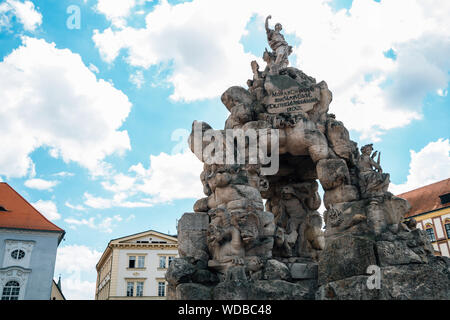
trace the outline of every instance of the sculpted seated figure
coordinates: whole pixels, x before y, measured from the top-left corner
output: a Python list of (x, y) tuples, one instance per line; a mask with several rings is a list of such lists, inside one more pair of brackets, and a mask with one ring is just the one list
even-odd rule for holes
[(383, 196), (385, 192), (387, 192), (390, 180), (389, 174), (383, 173), (379, 161), (379, 156), (377, 162), (373, 161), (378, 152), (377, 151), (372, 154), (373, 148), (371, 143), (360, 148), (362, 153), (357, 162), (357, 166), (359, 171), (359, 182), (361, 190), (362, 196), (365, 198), (380, 196)]

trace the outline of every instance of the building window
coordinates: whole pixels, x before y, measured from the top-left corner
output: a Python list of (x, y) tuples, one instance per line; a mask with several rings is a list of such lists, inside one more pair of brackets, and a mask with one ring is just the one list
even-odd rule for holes
[(165, 296), (165, 282), (158, 282), (158, 296), (162, 297)]
[(175, 257), (171, 256), (169, 256), (168, 259), (168, 265), (170, 266)]
[(134, 292), (134, 282), (127, 282), (127, 291), (126, 295), (129, 297), (132, 297)]
[(449, 193), (439, 196), (441, 201), (441, 204), (446, 204), (450, 202), (450, 193)]
[(23, 258), (24, 258), (25, 254), (26, 253), (22, 250), (16, 249), (11, 252), (11, 257), (15, 259), (19, 260)]
[(145, 264), (145, 256), (138, 256), (138, 268), (144, 268)]
[(143, 290), (144, 282), (137, 282), (136, 291), (136, 296), (142, 297), (143, 295)]
[(129, 256), (129, 268), (135, 268), (136, 256)]
[(445, 227), (447, 235), (447, 238), (450, 239), (450, 221), (446, 221)]
[(166, 256), (160, 256), (159, 259), (159, 268), (165, 269), (166, 267)]
[(431, 225), (427, 225), (426, 230), (427, 235), (429, 239), (431, 242), (435, 242), (436, 240), (436, 239), (433, 227)]
[(19, 297), (20, 287), (19, 283), (16, 281), (11, 281), (7, 282), (3, 289), (2, 296), (2, 300), (18, 300)]

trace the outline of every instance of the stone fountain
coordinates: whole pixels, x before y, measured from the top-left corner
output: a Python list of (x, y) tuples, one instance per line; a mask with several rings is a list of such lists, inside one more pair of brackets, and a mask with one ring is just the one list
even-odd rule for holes
[[(432, 247), (423, 231), (416, 228), (415, 221), (403, 218), (410, 208), (409, 202), (388, 192), (390, 175), (382, 171), (379, 154), (370, 143), (359, 149), (342, 122), (329, 112), (332, 95), (325, 81), (318, 82), (300, 70), (289, 66), (288, 58), (292, 50), (281, 33), (282, 27), (279, 23), (271, 30), (268, 16), (265, 25), (270, 51), (266, 49), (262, 57), (267, 66), (261, 71), (257, 61), (250, 62), (254, 78), (247, 81), (248, 89), (237, 86), (231, 87), (223, 93), (221, 100), (230, 113), (223, 130), (214, 130), (205, 122), (194, 121), (189, 142), (192, 151), (204, 164), (201, 179), (205, 196), (194, 204), (194, 213), (185, 213), (178, 223), (179, 258), (173, 261), (166, 275), (169, 299), (256, 299), (260, 300), (275, 299), (450, 299), (450, 259), (434, 256)], [(319, 183), (323, 186), (325, 211), (322, 217), (317, 211), (322, 201), (318, 192)]]

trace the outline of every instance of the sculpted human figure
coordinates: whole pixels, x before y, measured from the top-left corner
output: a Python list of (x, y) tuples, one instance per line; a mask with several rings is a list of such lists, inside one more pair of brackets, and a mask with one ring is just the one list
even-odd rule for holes
[(281, 202), (281, 208), (282, 212), (288, 220), (286, 231), (288, 244), (292, 247), (294, 246), (297, 240), (299, 233), (299, 229), (306, 217), (307, 213), (301, 201), (297, 196), (293, 187), (289, 186), (284, 186), (281, 192), (282, 196)]
[(259, 64), (255, 61), (251, 61), (251, 66), (253, 74), (253, 80), (248, 80), (249, 91), (254, 95), (257, 100), (261, 100), (263, 98), (264, 90), (264, 79), (263, 74), (259, 69)]
[(265, 78), (272, 68), (275, 62), (276, 56), (276, 55), (268, 51), (267, 48), (266, 48), (263, 54), (263, 61), (266, 62), (266, 67), (262, 74), (263, 78)]
[(211, 219), (211, 223), (208, 230), (208, 247), (212, 257), (208, 264), (210, 267), (215, 268), (219, 271), (223, 271), (228, 267), (232, 265), (241, 265), (244, 263), (243, 258), (245, 255), (245, 251), (243, 247), (240, 231), (238, 227), (237, 217), (231, 215), (225, 208), (218, 208), (209, 212)]
[(364, 197), (378, 196), (382, 196), (387, 190), (390, 182), (389, 178), (390, 178), (389, 174), (383, 173), (379, 162), (380, 158), (376, 161), (374, 159), (378, 152), (377, 151), (372, 154), (373, 148), (371, 143), (360, 148), (362, 153), (357, 162), (357, 166), (359, 171), (359, 179), (361, 191)]
[(266, 19), (265, 23), (265, 27), (269, 45), (273, 51), (277, 55), (274, 63), (276, 67), (280, 69), (288, 67), (288, 56), (292, 51), (292, 47), (288, 45), (284, 37), (281, 33), (282, 27), (283, 26), (279, 23), (276, 24), (274, 29), (270, 29), (268, 24), (268, 20), (272, 18), (270, 14)]

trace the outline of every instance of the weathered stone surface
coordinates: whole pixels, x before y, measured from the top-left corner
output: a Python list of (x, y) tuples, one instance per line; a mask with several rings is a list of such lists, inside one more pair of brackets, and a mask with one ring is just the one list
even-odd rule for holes
[(318, 264), (316, 263), (293, 263), (290, 268), (291, 275), (292, 279), (317, 279), (318, 273)]
[(178, 250), (180, 257), (191, 257), (197, 260), (201, 260), (206, 263), (209, 257), (207, 245), (207, 231), (209, 223), (209, 218), (207, 213), (185, 213), (178, 222)]
[(182, 283), (190, 282), (192, 276), (196, 270), (195, 266), (187, 261), (186, 259), (182, 258), (177, 258), (172, 261), (166, 273), (165, 277), (168, 283), (175, 286)]
[(393, 266), (382, 268), (382, 277), (381, 281), (382, 299), (409, 300), (435, 300), (439, 299), (446, 300), (450, 300), (450, 280), (449, 273), (445, 271), (445, 267), (440, 263), (435, 260), (434, 263), (426, 264), (414, 264), (399, 266)]
[(177, 286), (176, 291), (176, 300), (211, 300), (212, 296), (212, 289), (204, 285), (196, 283), (182, 283)]
[(258, 280), (260, 281), (255, 281), (252, 285), (248, 295), (248, 300), (304, 300), (313, 299), (314, 295), (311, 294), (310, 283), (292, 283), (287, 281), (281, 280)]
[(366, 274), (367, 268), (371, 265), (376, 265), (377, 262), (373, 248), (374, 244), (374, 241), (364, 238), (350, 235), (342, 235), (344, 236), (332, 237), (327, 238), (327, 242), (325, 248), (320, 256), (319, 263), (319, 285), (338, 280), (354, 276)]
[(330, 115), (327, 121), (327, 127), (326, 134), (333, 150), (337, 155), (344, 159), (349, 160), (352, 158), (352, 154), (354, 153), (356, 149), (354, 143), (350, 139), (349, 133), (341, 121), (337, 121), (334, 116), (335, 115)]
[(289, 280), (291, 275), (289, 269), (285, 264), (274, 259), (271, 259), (266, 262), (264, 269), (264, 274), (263, 278), (266, 280), (274, 280), (278, 279), (285, 280)]
[(319, 287), (316, 294), (316, 299), (319, 300), (378, 300), (380, 297), (380, 291), (375, 289), (370, 291), (367, 287), (368, 276), (361, 275), (359, 276), (355, 276), (327, 283)]
[(213, 300), (249, 300), (249, 294), (251, 291), (251, 287), (249, 281), (224, 281), (226, 282), (221, 282), (216, 286), (214, 287), (213, 292)]
[(404, 218), (407, 212), (410, 210), (411, 206), (407, 200), (397, 197), (393, 196), (389, 199), (385, 200), (385, 213), (386, 211), (385, 217), (387, 224), (397, 224), (401, 222)]
[(233, 108), (233, 107), (240, 104), (249, 105), (253, 102), (253, 100), (252, 96), (249, 91), (241, 87), (237, 86), (233, 86), (228, 89), (222, 94), (221, 99), (224, 104), (230, 112)]
[(208, 270), (204, 269), (198, 269), (193, 273), (191, 278), (193, 282), (207, 285), (211, 285), (215, 284), (219, 282), (219, 280), (218, 276), (214, 273)]
[(386, 241), (377, 241), (376, 244), (377, 254), (378, 254), (380, 266), (400, 265), (404, 264), (419, 263), (423, 263), (422, 259), (402, 241), (396, 241), (392, 242)]
[(359, 193), (356, 187), (352, 185), (341, 185), (334, 189), (329, 190), (324, 192), (324, 204), (327, 209), (329, 209), (330, 205), (342, 203), (355, 201), (359, 199)]
[(329, 190), (334, 189), (338, 187), (343, 184), (350, 184), (350, 178), (348, 168), (346, 162), (342, 159), (322, 159), (317, 164), (317, 174), (324, 190)]
[(431, 256), (428, 264), (411, 264), (383, 267), (380, 270), (380, 285), (379, 289), (369, 289), (368, 284), (369, 276), (365, 275), (350, 277), (341, 280), (333, 281), (319, 287), (316, 295), (316, 299), (321, 300), (434, 300), (438, 299), (442, 300), (446, 300), (450, 299), (450, 259), (445, 257), (437, 257)]

